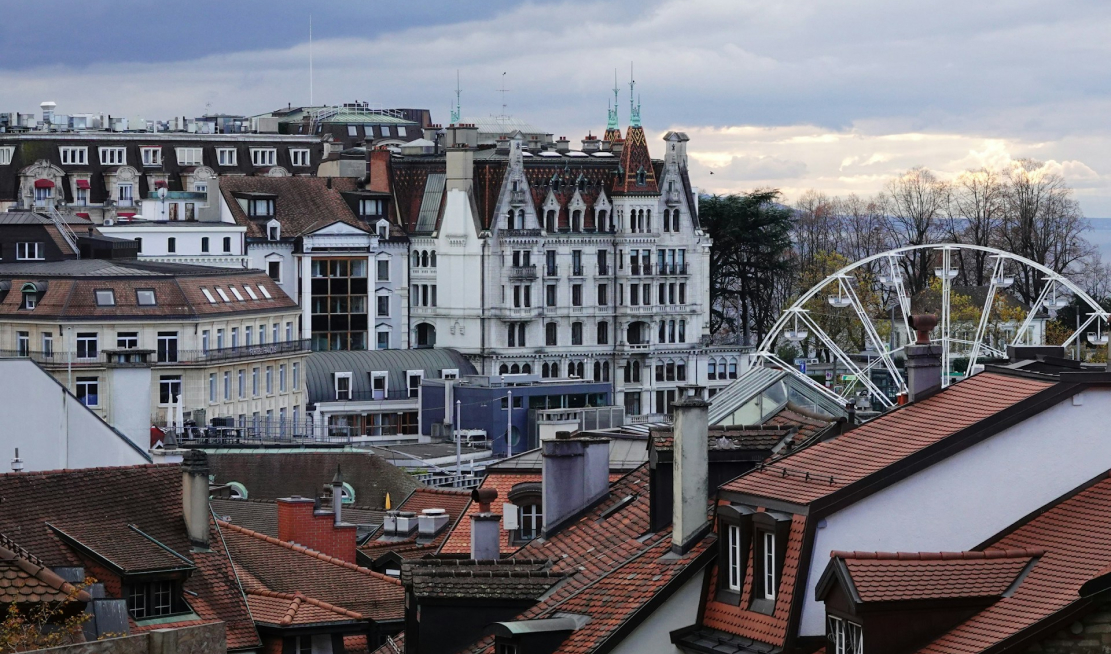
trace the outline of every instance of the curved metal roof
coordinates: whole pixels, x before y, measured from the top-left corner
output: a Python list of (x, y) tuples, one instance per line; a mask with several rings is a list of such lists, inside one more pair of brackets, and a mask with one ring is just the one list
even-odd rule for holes
[(388, 390), (407, 389), (406, 372), (410, 370), (423, 370), (426, 378), (440, 378), (440, 371), (444, 369), (458, 369), (460, 377), (478, 373), (472, 364), (458, 351), (444, 348), (350, 351), (325, 351), (312, 353), (306, 360), (306, 388), (309, 395), (308, 402), (335, 401), (334, 374), (338, 372), (352, 372), (352, 396), (356, 398), (370, 397), (371, 388), (369, 372), (385, 370), (388, 374)]

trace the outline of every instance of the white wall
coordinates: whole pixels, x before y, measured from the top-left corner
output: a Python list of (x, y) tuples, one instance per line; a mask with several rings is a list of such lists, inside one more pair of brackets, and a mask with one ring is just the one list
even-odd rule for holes
[(1111, 437), (1106, 428), (1106, 417), (1111, 404), (1111, 389), (1084, 390), (1078, 406), (1069, 399), (980, 443), (829, 516), (816, 532), (799, 635), (808, 636), (824, 634), (824, 605), (814, 599), (814, 588), (833, 550), (882, 551), (963, 551), (978, 545), (1035, 510), (1111, 468)]
[(613, 654), (641, 654), (645, 653), (680, 654), (681, 650), (670, 642), (670, 632), (696, 623), (705, 569), (687, 581), (628, 636), (614, 648)]
[(150, 463), (144, 450), (133, 444), (79, 402), (48, 374), (27, 359), (0, 359), (0, 426), (0, 470), (7, 472), (15, 450), (18, 446), (25, 471), (131, 465)]

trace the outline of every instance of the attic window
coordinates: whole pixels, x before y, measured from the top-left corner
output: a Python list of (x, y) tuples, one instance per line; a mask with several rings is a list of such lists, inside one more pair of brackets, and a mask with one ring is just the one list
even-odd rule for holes
[(206, 299), (211, 303), (216, 303), (216, 300), (210, 291), (206, 288), (202, 288), (201, 290)]
[(152, 306), (156, 305), (156, 297), (154, 289), (137, 289), (136, 294), (137, 304), (140, 306)]
[(862, 626), (835, 616), (827, 616), (827, 637), (832, 646), (831, 654), (864, 654)]
[(258, 286), (259, 290), (266, 299), (271, 299), (272, 297), (268, 290), (267, 290), (265, 286), (264, 286), (260, 284)]
[(22, 308), (28, 310), (34, 310), (37, 304), (38, 290), (34, 284), (28, 282), (23, 285), (21, 290), (23, 298)]
[(359, 216), (378, 216), (383, 214), (384, 202), (379, 199), (361, 199), (359, 202)]
[(224, 302), (230, 302), (230, 300), (226, 293), (222, 288), (216, 287), (215, 289), (217, 293)]
[(253, 199), (248, 201), (247, 205), (248, 209), (247, 212), (250, 217), (266, 217), (275, 215), (275, 203), (273, 199)]
[(267, 236), (268, 240), (272, 241), (276, 241), (280, 239), (281, 230), (280, 225), (277, 221), (272, 221), (267, 224)]
[(636, 183), (638, 186), (642, 186), (646, 185), (646, 173), (643, 168), (642, 168), (637, 171), (636, 178)]
[(243, 297), (239, 290), (233, 286), (228, 286), (236, 300), (240, 301), (244, 301)]
[(259, 298), (254, 291), (250, 286), (244, 284), (244, 289), (252, 300), (256, 300)]
[(773, 615), (780, 584), (792, 519), (790, 515), (772, 511), (752, 514), (753, 550), (752, 598), (750, 610)]
[(335, 389), (335, 399), (338, 401), (350, 400), (352, 396), (351, 389), (351, 385), (352, 373), (348, 372), (337, 372), (334, 379)]
[(116, 302), (115, 303), (114, 291), (110, 289), (94, 290), (97, 307), (98, 306), (115, 306)]

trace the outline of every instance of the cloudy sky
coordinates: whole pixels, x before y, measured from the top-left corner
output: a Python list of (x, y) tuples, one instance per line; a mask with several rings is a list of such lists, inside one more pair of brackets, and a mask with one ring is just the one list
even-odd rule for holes
[(892, 2), (880, 0), (610, 0), (441, 2), (364, 0), (193, 0), (185, 4), (148, 0), (54, 0), (45, 11), (6, 12), (0, 33), (0, 111), (37, 111), (40, 100), (56, 100), (59, 112), (102, 112), (150, 118), (217, 112), (249, 114), (309, 101), (308, 26), (313, 16), (314, 101), (336, 103), (358, 99), (387, 106), (429, 107), (436, 121), (446, 121), (458, 71), (462, 80), (464, 116), (500, 114), (503, 72), (509, 113), (572, 139), (603, 129), (616, 67), (621, 87), (621, 121), (627, 125), (629, 63), (634, 62), (644, 124), (654, 139), (671, 128), (689, 133), (694, 183), (715, 193), (776, 186), (790, 199), (813, 187), (831, 194), (873, 194), (891, 174), (922, 164), (947, 177), (967, 168), (1030, 157), (1052, 162), (1065, 174), (1089, 216), (1111, 216), (1111, 86), (1109, 80), (1111, 2), (1058, 0)]

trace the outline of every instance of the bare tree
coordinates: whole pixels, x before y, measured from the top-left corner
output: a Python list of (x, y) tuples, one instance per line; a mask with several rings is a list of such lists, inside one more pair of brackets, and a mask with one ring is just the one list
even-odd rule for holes
[[(1000, 231), (1000, 243), (1003, 248), (1041, 264), (1061, 275), (1093, 253), (1095, 249), (1082, 237), (1087, 224), (1071, 190), (1061, 175), (1040, 162), (1030, 159), (1022, 159), (1015, 162), (1004, 172), (1005, 186), (1004, 190), (1005, 210)], [(1044, 282), (1041, 275), (1026, 270), (1016, 280), (1016, 290), (1028, 304), (1038, 296)]]
[[(936, 241), (941, 234), (941, 220), (944, 216), (948, 193), (947, 185), (926, 168), (916, 167), (886, 183), (880, 202), (885, 210), (888, 231), (892, 247), (924, 244)], [(930, 251), (916, 251), (909, 254), (904, 267), (908, 291), (913, 294), (927, 288), (932, 271), (933, 257)]]
[[(851, 261), (857, 261), (886, 250), (889, 244), (889, 235), (887, 231), (883, 211), (874, 199), (863, 198), (851, 193), (847, 198), (835, 198), (832, 203), (841, 231), (839, 253)], [(876, 273), (878, 266), (869, 266), (869, 272)]]
[[(1005, 209), (1005, 197), (1003, 180), (998, 172), (985, 168), (963, 172), (950, 186), (947, 206), (948, 218), (945, 224), (948, 239), (954, 242), (988, 247), (993, 246), (998, 239)], [(980, 286), (989, 282), (991, 263), (987, 252), (972, 251), (962, 254), (960, 282), (965, 285)]]
[(792, 227), (792, 240), (800, 271), (805, 274), (811, 271), (815, 262), (820, 255), (837, 252), (840, 230), (832, 201), (822, 193), (811, 190), (804, 193), (796, 203)]

